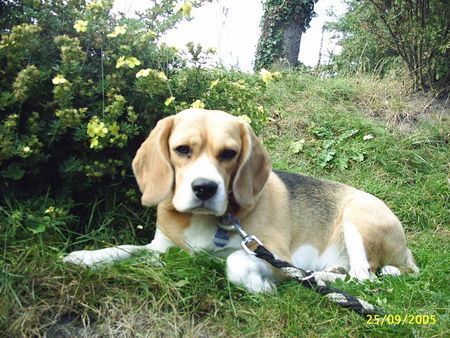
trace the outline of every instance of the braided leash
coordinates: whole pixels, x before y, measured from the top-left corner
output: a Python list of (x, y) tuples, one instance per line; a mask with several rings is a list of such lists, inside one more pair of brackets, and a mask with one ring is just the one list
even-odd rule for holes
[(266, 248), (263, 245), (259, 239), (252, 235), (248, 235), (242, 228), (238, 219), (228, 213), (218, 219), (218, 226), (225, 230), (231, 231), (236, 230), (243, 239), (241, 245), (246, 252), (259, 258), (267, 262), (273, 266), (283, 271), (285, 275), (292, 279), (296, 280), (302, 285), (311, 289), (343, 307), (347, 308), (363, 316), (376, 315), (383, 315), (384, 311), (380, 308), (376, 307), (369, 303), (334, 287), (330, 286), (328, 282), (333, 281), (338, 278), (342, 278), (344, 275), (326, 272), (320, 272), (306, 271), (276, 257)]

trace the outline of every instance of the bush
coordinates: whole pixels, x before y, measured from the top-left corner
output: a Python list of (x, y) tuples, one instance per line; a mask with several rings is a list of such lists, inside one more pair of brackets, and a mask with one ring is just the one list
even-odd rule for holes
[(448, 25), (450, 8), (448, 2), (435, 0), (401, 1), (369, 0), (361, 1), (352, 0), (347, 2), (349, 9), (345, 15), (329, 27), (344, 34), (340, 43), (343, 48), (342, 53), (334, 58), (335, 63), (342, 69), (349, 69), (385, 72), (399, 64), (399, 60), (405, 66), (414, 82), (415, 89), (427, 91), (432, 90), (440, 91), (444, 94), (448, 93), (448, 80), (450, 75), (449, 50), (449, 34)]
[(158, 119), (191, 106), (225, 110), (236, 115), (247, 115), (256, 129), (261, 128), (266, 116), (262, 108), (255, 103), (255, 98), (266, 86), (258, 77), (218, 68), (207, 68), (208, 58), (215, 51), (190, 44), (184, 55), (175, 48), (157, 41), (160, 34), (180, 20), (184, 13), (173, 14), (173, 1), (167, 1), (141, 15), (140, 20), (111, 15), (112, 0), (98, 0), (87, 4), (83, 1), (68, 1), (53, 0), (44, 2), (27, 1), (27, 15), (20, 15), (16, 8), (9, 8), (8, 16), (11, 27), (2, 19), (3, 34), (0, 43), (0, 174), (4, 179), (3, 188), (14, 191), (17, 197), (21, 192), (28, 197), (32, 193), (41, 194), (51, 188), (52, 193), (60, 193), (81, 203), (89, 191), (88, 199), (93, 200), (95, 195), (110, 194), (113, 186), (126, 191), (126, 179), (132, 179), (130, 164), (135, 152)]

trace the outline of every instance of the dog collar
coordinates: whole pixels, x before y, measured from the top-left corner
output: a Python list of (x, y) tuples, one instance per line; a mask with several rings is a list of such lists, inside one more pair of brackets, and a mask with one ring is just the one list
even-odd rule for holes
[(227, 230), (217, 227), (217, 229), (213, 237), (214, 245), (220, 248), (222, 248), (227, 245), (230, 237), (230, 232)]

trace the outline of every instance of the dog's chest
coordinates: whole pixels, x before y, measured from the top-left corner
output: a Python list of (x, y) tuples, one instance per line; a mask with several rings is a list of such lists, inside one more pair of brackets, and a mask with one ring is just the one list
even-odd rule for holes
[(184, 231), (185, 241), (190, 248), (194, 252), (207, 251), (223, 257), (227, 256), (234, 251), (240, 249), (240, 238), (236, 233), (230, 232), (218, 232), (217, 219), (215, 216), (207, 215), (192, 215), (190, 226)]

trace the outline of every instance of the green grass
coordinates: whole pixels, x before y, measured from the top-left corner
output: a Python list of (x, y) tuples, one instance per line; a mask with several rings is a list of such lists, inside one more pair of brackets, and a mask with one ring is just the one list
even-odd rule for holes
[[(355, 283), (338, 282), (337, 286), (352, 294), (382, 307), (391, 315), (434, 315), (437, 321), (435, 325), (367, 325), (366, 320), (340, 307), (294, 282), (280, 283), (276, 295), (252, 295), (230, 284), (225, 278), (224, 261), (203, 254), (191, 256), (179, 250), (171, 250), (161, 258), (165, 266), (154, 266), (146, 254), (94, 271), (61, 264), (61, 255), (75, 249), (104, 247), (117, 244), (150, 242), (154, 226), (154, 210), (140, 211), (128, 203), (109, 200), (92, 202), (90, 214), (83, 220), (72, 216), (70, 201), (43, 198), (19, 202), (10, 197), (0, 209), (0, 228), (2, 235), (0, 258), (0, 332), (7, 336), (60, 335), (119, 336), (348, 336), (413, 336), (428, 337), (449, 335), (449, 251), (447, 162), (449, 157), (448, 144), (448, 121), (442, 115), (399, 129), (399, 119), (415, 110), (405, 97), (406, 92), (401, 83), (391, 80), (380, 81), (370, 77), (318, 79), (292, 72), (283, 74), (282, 80), (269, 86), (262, 101), (272, 116), (261, 136), (272, 157), (274, 168), (336, 180), (372, 193), (386, 201), (403, 222), (409, 243), (421, 271), (420, 276), (383, 277), (373, 282)], [(44, 213), (51, 204), (62, 208), (61, 214)], [(301, 149), (294, 149), (292, 145), (303, 138)], [(365, 135), (373, 135), (371, 140), (363, 140)], [(136, 227), (140, 224), (145, 225), (142, 231)], [(69, 229), (76, 229), (82, 236)]]

